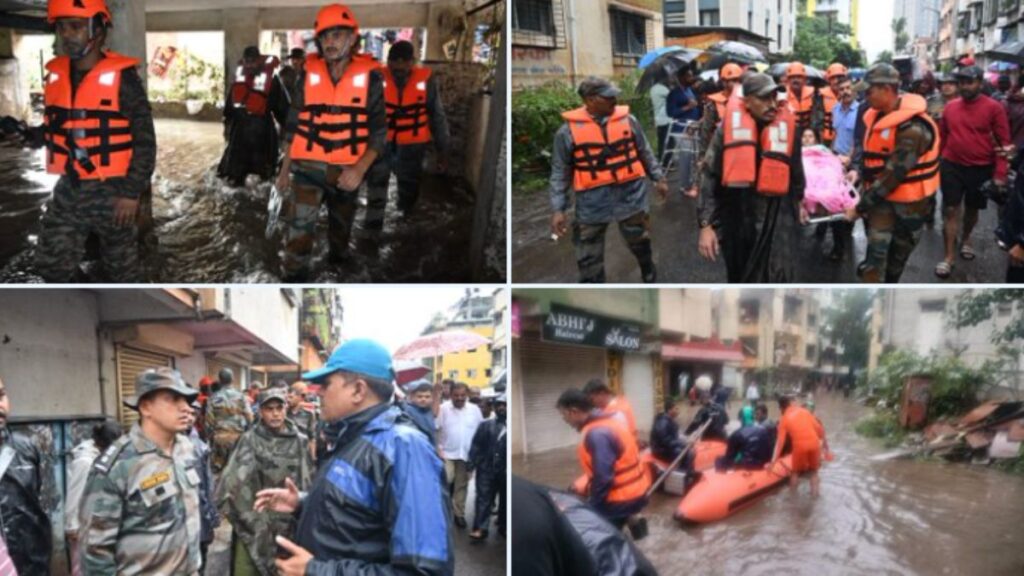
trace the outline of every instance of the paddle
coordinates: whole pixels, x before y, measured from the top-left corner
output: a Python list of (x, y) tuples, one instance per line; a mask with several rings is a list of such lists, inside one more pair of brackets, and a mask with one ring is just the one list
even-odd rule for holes
[(699, 427), (688, 444), (680, 454), (650, 487), (645, 494), (645, 498), (649, 498), (667, 478), (669, 474), (675, 470), (692, 447), (701, 440), (702, 436), (706, 429), (713, 422), (710, 418), (704, 424)]

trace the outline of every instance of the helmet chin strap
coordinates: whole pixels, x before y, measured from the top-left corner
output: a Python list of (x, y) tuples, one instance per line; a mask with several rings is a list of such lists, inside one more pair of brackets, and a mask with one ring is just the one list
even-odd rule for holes
[(97, 42), (97, 31), (95, 26), (96, 18), (89, 18), (88, 23), (89, 39), (83, 47), (78, 53), (69, 53), (68, 55), (71, 60), (79, 60), (86, 57), (93, 49)]
[(347, 44), (345, 48), (340, 51), (340, 56), (330, 61), (336, 62), (348, 59), (351, 55), (352, 49), (357, 39), (358, 38), (353, 36), (349, 39)]

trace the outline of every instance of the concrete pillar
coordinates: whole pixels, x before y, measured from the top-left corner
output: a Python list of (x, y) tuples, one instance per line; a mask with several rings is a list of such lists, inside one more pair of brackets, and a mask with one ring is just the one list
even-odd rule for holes
[(261, 14), (259, 9), (245, 8), (236, 8), (223, 11), (223, 20), (225, 60), (224, 77), (225, 84), (223, 93), (228, 95), (238, 61), (242, 58), (243, 50), (249, 46), (258, 45), (261, 26), (260, 18)]
[(490, 102), (489, 119), (485, 130), (487, 135), (482, 156), (483, 164), (479, 181), (475, 186), (476, 200), (470, 250), (472, 278), (476, 282), (484, 275), (485, 255), (489, 235), (500, 235), (499, 242), (505, 242), (504, 222), (500, 228), (493, 225), (493, 207), (497, 196), (505, 196), (506, 179), (499, 177), (499, 171), (504, 173), (507, 166), (503, 163), (499, 164), (503, 144), (506, 140), (507, 80), (508, 58), (508, 32), (506, 23), (502, 29), (499, 55), (496, 67), (494, 92)]
[(15, 37), (13, 29), (4, 28), (0, 30), (0, 58), (14, 58), (15, 42)]
[(465, 11), (462, 7), (460, 2), (444, 1), (429, 3), (426, 27), (427, 27), (427, 42), (425, 55), (421, 56), (421, 60), (446, 60), (443, 48), (444, 43), (451, 39), (452, 31), (451, 26), (455, 18), (463, 15)]
[(14, 116), (21, 119), (26, 119), (29, 112), (29, 102), (27, 91), (21, 82), (20, 71), (20, 64), (15, 55), (17, 39), (15, 32), (11, 29), (0, 29), (0, 116)]
[(145, 3), (137, 0), (108, 0), (107, 5), (111, 12), (113, 21), (113, 29), (107, 40), (107, 47), (111, 50), (131, 57), (138, 58), (141, 62), (137, 68), (144, 85), (146, 85), (148, 56), (146, 45), (146, 24)]

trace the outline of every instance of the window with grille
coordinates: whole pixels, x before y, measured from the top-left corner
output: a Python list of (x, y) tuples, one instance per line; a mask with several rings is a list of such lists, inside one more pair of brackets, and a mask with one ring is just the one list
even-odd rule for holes
[(678, 0), (665, 0), (664, 5), (664, 16), (665, 26), (682, 26), (686, 25), (686, 2)]
[(554, 35), (552, 0), (514, 0), (512, 4), (513, 29), (547, 35)]
[(1020, 0), (1002, 0), (1000, 4), (1000, 14), (1012, 16), (1016, 16), (1019, 10), (1020, 6)]
[(716, 9), (714, 10), (702, 10), (700, 13), (700, 26), (720, 26), (720, 11)]
[(985, 0), (984, 7), (984, 23), (987, 25), (993, 24), (997, 21), (998, 13), (998, 0)]
[(610, 14), (612, 34), (613, 54), (617, 56), (643, 56), (647, 51), (646, 18), (640, 15), (619, 10), (611, 9)]

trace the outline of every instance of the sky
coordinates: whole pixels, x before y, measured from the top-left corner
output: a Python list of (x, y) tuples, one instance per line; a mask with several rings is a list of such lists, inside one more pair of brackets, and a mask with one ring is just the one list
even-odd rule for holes
[(343, 307), (342, 335), (343, 339), (366, 338), (377, 340), (393, 353), (400, 347), (418, 337), (435, 313), (445, 311), (464, 295), (464, 287), (442, 287), (373, 286), (369, 287), (348, 287), (336, 289), (340, 294)]
[(868, 64), (873, 63), (880, 52), (893, 49), (893, 37), (891, 27), (891, 23), (894, 11), (894, 0), (860, 0), (859, 27), (859, 36), (862, 46), (866, 53)]

